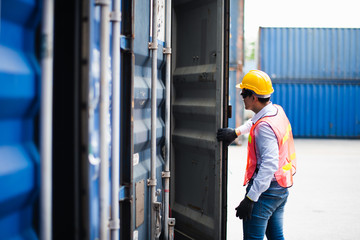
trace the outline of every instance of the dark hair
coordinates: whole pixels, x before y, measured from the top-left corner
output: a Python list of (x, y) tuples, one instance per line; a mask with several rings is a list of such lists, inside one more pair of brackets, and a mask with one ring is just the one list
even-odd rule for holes
[(250, 97), (255, 93), (251, 90), (247, 89), (244, 88), (244, 90), (243, 88), (240, 94), (243, 98)]
[(270, 97), (266, 98), (258, 98), (259, 102), (264, 103), (268, 103), (266, 102), (270, 101)]
[[(247, 89), (244, 88), (240, 94), (243, 98), (250, 97), (254, 94), (255, 94), (255, 92), (251, 90)], [(270, 97), (266, 98), (262, 98), (258, 97), (259, 102), (263, 103), (267, 103), (270, 99)]]

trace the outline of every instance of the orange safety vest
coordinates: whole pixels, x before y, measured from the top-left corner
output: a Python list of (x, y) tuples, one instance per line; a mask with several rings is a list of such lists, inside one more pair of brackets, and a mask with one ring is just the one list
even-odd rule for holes
[(245, 175), (244, 186), (248, 183), (253, 176), (257, 167), (256, 148), (254, 131), (256, 127), (260, 122), (264, 122), (268, 123), (274, 132), (276, 136), (278, 141), (279, 151), (279, 167), (275, 174), (275, 177), (280, 186), (285, 187), (291, 187), (293, 184), (293, 176), (296, 171), (296, 157), (293, 136), (290, 123), (282, 107), (274, 104), (278, 111), (275, 115), (271, 116), (267, 116), (260, 119), (252, 126), (250, 132), (248, 142), (248, 150), (247, 163)]

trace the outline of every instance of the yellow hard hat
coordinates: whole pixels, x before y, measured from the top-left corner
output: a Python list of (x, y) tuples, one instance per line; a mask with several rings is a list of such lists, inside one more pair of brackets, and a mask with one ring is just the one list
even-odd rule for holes
[(267, 97), (271, 95), (274, 91), (270, 77), (264, 72), (259, 70), (251, 70), (244, 76), (241, 83), (236, 85), (237, 89), (238, 88), (244, 89), (242, 88), (248, 89), (254, 91), (256, 95)]

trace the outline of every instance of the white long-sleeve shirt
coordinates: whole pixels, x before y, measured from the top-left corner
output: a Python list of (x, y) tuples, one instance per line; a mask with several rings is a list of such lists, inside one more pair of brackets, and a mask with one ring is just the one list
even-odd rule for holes
[[(279, 149), (277, 139), (275, 134), (269, 125), (265, 122), (261, 122), (255, 129), (254, 133), (256, 141), (256, 147), (257, 167), (259, 170), (256, 174), (254, 172), (253, 183), (247, 195), (250, 199), (256, 202), (261, 194), (269, 188), (271, 181), (275, 180), (274, 175), (278, 168), (279, 158)], [(278, 110), (272, 103), (267, 105), (244, 124), (236, 129), (240, 130), (241, 134), (245, 134), (249, 133), (252, 126), (254, 124), (260, 119), (266, 116), (271, 116), (276, 114)]]

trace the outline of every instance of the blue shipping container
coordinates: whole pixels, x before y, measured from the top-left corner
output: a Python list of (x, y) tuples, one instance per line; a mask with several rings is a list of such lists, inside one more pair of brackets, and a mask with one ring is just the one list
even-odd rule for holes
[(19, 1), (7, 0), (1, 2), (0, 23), (0, 166), (0, 239), (37, 239), (33, 225), (33, 207), (35, 198), (39, 190), (38, 174), (39, 164), (39, 154), (34, 142), (35, 123), (35, 114), (38, 107), (38, 98), (39, 92), (37, 87), (40, 74), (38, 62), (36, 62), (34, 37), (39, 19), (39, 1)]
[(325, 137), (342, 138), (360, 138), (360, 103), (359, 99), (360, 79), (360, 29), (320, 28), (260, 28), (259, 51), (259, 68), (269, 74), (272, 79), (275, 91), (272, 98), (273, 102), (283, 106), (292, 124), (295, 137), (310, 137), (321, 138)]
[(309, 137), (314, 138), (318, 137), (347, 138), (356, 138), (360, 137), (360, 85), (324, 84), (279, 84), (275, 83), (273, 86), (275, 91), (272, 98), (272, 102), (282, 105), (292, 125), (294, 137)]
[(260, 28), (259, 53), (259, 68), (268, 73), (272, 79), (282, 79), (286, 80), (293, 79), (309, 79), (311, 83), (315, 79), (348, 80), (360, 80), (360, 29), (350, 28)]
[(230, 19), (229, 54), (229, 103), (232, 107), (232, 111), (231, 116), (228, 121), (228, 127), (234, 128), (241, 125), (243, 121), (243, 106), (238, 103), (242, 100), (239, 95), (239, 91), (235, 87), (241, 80), (243, 73), (244, 53), (243, 49), (244, 41), (244, 0), (230, 0)]
[[(0, 1), (0, 167), (0, 239), (38, 239), (49, 233), (52, 239), (106, 239), (110, 237), (114, 239), (150, 239), (152, 232), (160, 231), (162, 239), (166, 233), (173, 240), (174, 233), (196, 239), (226, 239), (227, 192), (227, 157), (221, 143), (216, 138), (216, 130), (227, 125), (227, 93), (229, 64), (226, 60), (228, 49), (229, 6), (229, 0), (185, 1), (154, 1), (158, 16), (158, 43), (155, 48), (148, 44), (152, 39), (152, 9), (154, 5), (149, 1), (121, 1), (118, 6), (115, 1), (77, 0), (70, 3), (55, 0), (54, 7), (53, 44), (49, 44), (53, 67), (52, 88), (51, 99), (44, 99), (48, 103), (52, 102), (51, 112), (39, 112), (40, 87), (40, 68), (37, 60), (43, 39), (52, 39), (40, 35), (40, 2), (29, 0)], [(39, 134), (44, 129), (38, 119), (52, 114), (51, 130), (53, 138), (45, 143), (52, 154), (50, 159), (40, 159), (38, 151)], [(46, 160), (50, 160), (52, 167), (48, 179), (44, 180), (40, 175), (45, 173), (39, 164)], [(164, 47), (164, 35), (172, 25), (172, 50)], [(165, 16), (165, 6), (172, 6), (173, 20)], [(165, 110), (165, 101), (169, 88), (171, 93), (169, 110)], [(152, 110), (158, 111), (155, 117), (156, 127), (152, 133)], [(165, 148), (165, 130), (169, 130), (169, 148)], [(51, 199), (43, 198), (38, 189), (46, 190)], [(170, 169), (165, 168), (164, 160), (169, 155)], [(156, 100), (152, 93), (153, 81), (156, 82)], [(156, 179), (152, 179), (152, 169), (155, 164)], [(52, 184), (49, 190), (40, 180)], [(119, 161), (115, 161), (117, 154), (112, 150), (119, 150)], [(120, 104), (116, 105), (115, 96), (119, 96)], [(165, 124), (166, 112), (171, 116)], [(116, 142), (115, 130), (120, 138)], [(168, 224), (165, 214), (171, 218)], [(120, 40), (120, 46), (116, 45), (116, 40)], [(114, 118), (116, 113), (121, 122)], [(112, 9), (116, 4), (120, 9)], [(170, 195), (169, 202), (164, 198)]]

